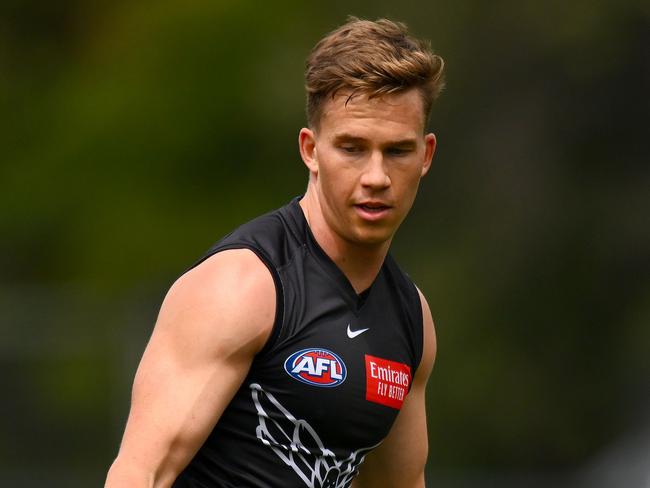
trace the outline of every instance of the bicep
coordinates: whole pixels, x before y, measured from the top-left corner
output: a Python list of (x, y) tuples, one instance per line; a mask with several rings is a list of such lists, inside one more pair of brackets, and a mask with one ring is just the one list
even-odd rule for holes
[[(166, 298), (157, 322), (138, 369), (133, 386), (131, 408), (117, 462), (137, 467), (155, 478), (160, 486), (171, 484), (205, 440), (244, 379), (254, 356), (264, 343), (272, 327), (275, 309), (274, 284), (268, 271), (251, 252), (239, 250), (221, 253), (180, 279), (172, 288)], [(256, 307), (241, 306), (248, 299), (255, 300)]]
[(373, 487), (424, 487), (424, 472), (428, 451), (425, 402), (426, 384), (435, 360), (436, 350), (435, 332), (430, 310), (424, 297), (420, 294), (423, 316), (423, 352), (421, 362), (416, 372), (412, 387), (388, 435), (381, 445), (368, 455), (362, 466), (358, 477), (353, 484), (352, 488)]

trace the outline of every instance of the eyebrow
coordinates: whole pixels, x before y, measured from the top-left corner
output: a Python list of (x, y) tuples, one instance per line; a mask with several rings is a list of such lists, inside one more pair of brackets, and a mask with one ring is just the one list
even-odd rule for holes
[(339, 134), (336, 134), (333, 138), (333, 143), (348, 142), (364, 142), (366, 139), (362, 137), (354, 136), (349, 134), (343, 133)]
[[(333, 141), (335, 144), (338, 143), (351, 142), (362, 143), (368, 140), (365, 138), (345, 133), (341, 133), (334, 136)], [(382, 147), (415, 147), (417, 143), (416, 139), (409, 138), (393, 141), (389, 141), (383, 144), (382, 143)]]

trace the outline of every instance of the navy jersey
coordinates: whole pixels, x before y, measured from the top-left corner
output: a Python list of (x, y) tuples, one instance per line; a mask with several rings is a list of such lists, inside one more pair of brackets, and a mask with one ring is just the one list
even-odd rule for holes
[(276, 319), (268, 342), (254, 359), (250, 371), (204, 444), (173, 486), (177, 488), (194, 487), (208, 488), (275, 487), (345, 488), (349, 486), (366, 454), (380, 443), (388, 433), (411, 386), (414, 374), (422, 356), (423, 332), (421, 303), (415, 286), (388, 255), (376, 279), (365, 293), (357, 295), (347, 278), (315, 241), (296, 198), (287, 206), (247, 223), (217, 243), (203, 259), (225, 249), (246, 248), (255, 252), (268, 268), (274, 279), (277, 297)]

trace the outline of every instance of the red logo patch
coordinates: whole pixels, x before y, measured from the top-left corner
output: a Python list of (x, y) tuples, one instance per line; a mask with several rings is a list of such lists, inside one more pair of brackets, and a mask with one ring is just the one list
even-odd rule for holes
[(365, 355), (366, 373), (366, 400), (377, 403), (396, 409), (401, 409), (403, 403), (411, 383), (411, 371), (409, 366), (405, 364), (376, 357), (369, 355)]

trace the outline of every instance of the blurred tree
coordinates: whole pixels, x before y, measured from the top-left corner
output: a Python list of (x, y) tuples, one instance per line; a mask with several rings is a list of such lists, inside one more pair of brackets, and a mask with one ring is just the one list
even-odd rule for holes
[(641, 0), (573, 2), (417, 2), (397, 5), (386, 1), (322, 5), (291, 2), (268, 4), (229, 1), (67, 2), (8, 1), (0, 7), (0, 300), (0, 356), (8, 398), (1, 406), (0, 485), (37, 486), (40, 473), (48, 473), (49, 486), (86, 486), (100, 483), (121, 434), (131, 378), (165, 288), (212, 242), (246, 219), (278, 206), (303, 190), (306, 179), (294, 141), (303, 122), (303, 61), (315, 41), (351, 14), (372, 18), (383, 16), (404, 20), (446, 58), (448, 87), (435, 109), (430, 125), (439, 137), (438, 153), (414, 210), (395, 242), (394, 252), (429, 297), (439, 334), (439, 357), (429, 391), (432, 476), (455, 471), (468, 487), (474, 473), (573, 471), (647, 415), (650, 369), (650, 287), (649, 176), (647, 160), (650, 10)]

